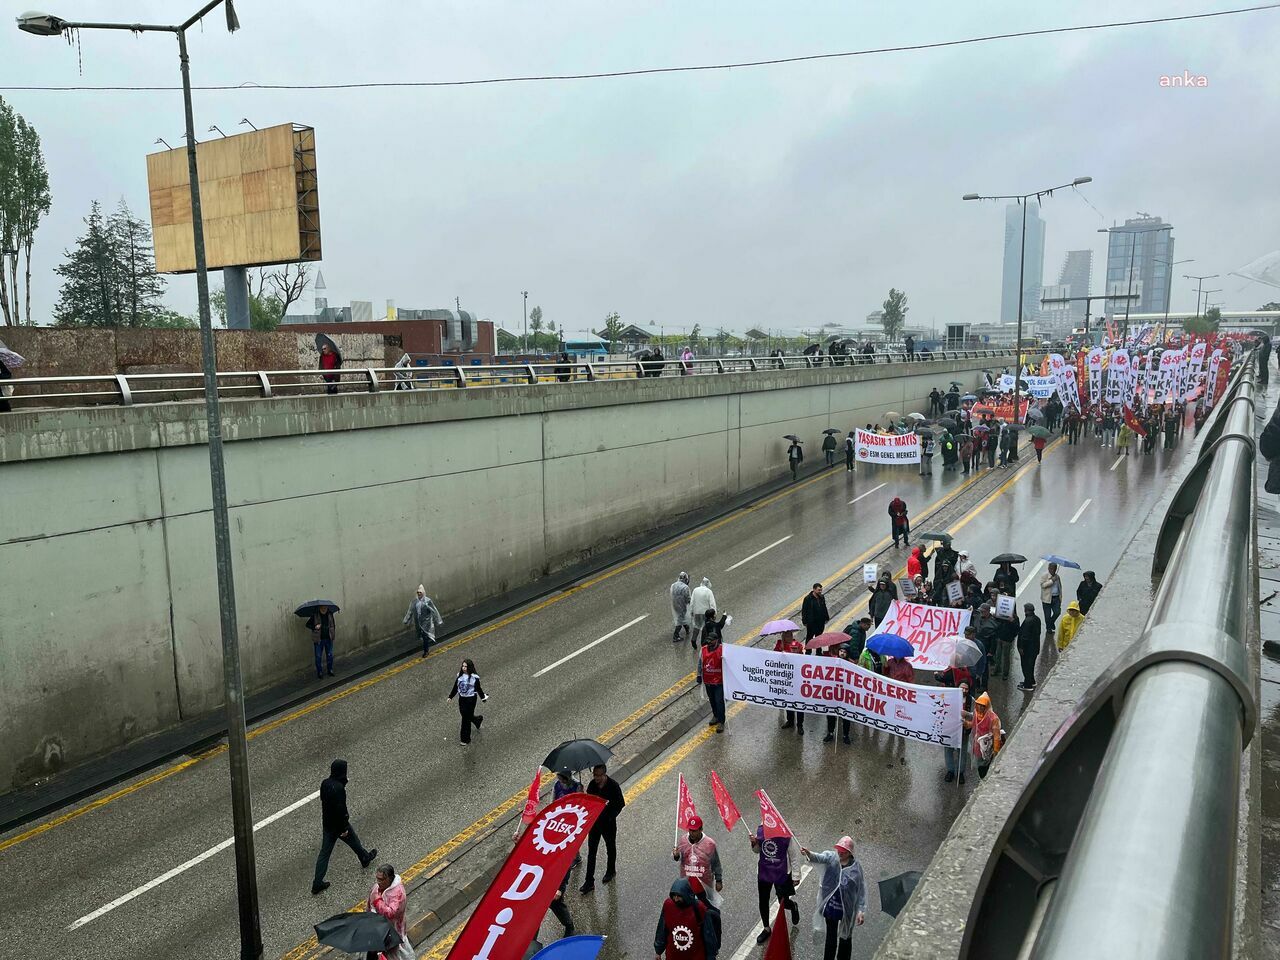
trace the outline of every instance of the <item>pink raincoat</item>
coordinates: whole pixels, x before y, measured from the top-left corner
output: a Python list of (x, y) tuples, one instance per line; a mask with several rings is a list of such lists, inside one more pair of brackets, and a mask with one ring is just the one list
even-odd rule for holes
[[(375, 880), (367, 899), (367, 907), (368, 911), (377, 913), (390, 920), (403, 939), (406, 935), (406, 893), (401, 877), (397, 874), (385, 891), (380, 890)], [(380, 960), (392, 960), (402, 954), (400, 950), (379, 954)], [(412, 956), (411, 952), (407, 955)]]

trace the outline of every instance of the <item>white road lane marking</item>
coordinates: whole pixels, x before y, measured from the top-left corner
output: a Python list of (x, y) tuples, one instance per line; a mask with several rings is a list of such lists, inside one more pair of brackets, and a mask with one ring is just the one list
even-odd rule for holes
[(1022, 584), (1016, 593), (1015, 598), (1021, 596), (1024, 590), (1034, 582), (1037, 574), (1044, 565), (1044, 561), (1039, 559), (1036, 563), (1022, 580)]
[(849, 505), (853, 504), (886, 486), (888, 482), (884, 482), (849, 501)]
[(774, 547), (791, 539), (791, 535), (787, 535), (732, 565), (725, 570), (725, 572), (730, 572), (761, 555)]
[(1110, 471), (1114, 471), (1122, 461), (1126, 459), (1126, 455), (1119, 455), (1115, 461), (1109, 469)]
[[(67, 927), (67, 931), (74, 931), (127, 903), (207, 860), (234, 845), (234, 838), (229, 838), (222, 842), (90, 913), (80, 918)], [(320, 795), (318, 790), (278, 811), (254, 825), (254, 833), (279, 819), (317, 799)]]
[(1068, 523), (1074, 525), (1091, 503), (1093, 498), (1089, 498), (1084, 501)]
[(536, 672), (532, 677), (537, 678), (566, 663), (647, 618), (647, 614), (638, 617), (592, 642), (587, 644), (570, 654)]
[[(734, 952), (730, 960), (746, 960), (753, 950), (767, 950), (768, 942), (763, 946), (758, 946), (755, 941), (759, 931), (753, 928), (753, 932), (744, 940)], [(811, 865), (805, 864), (801, 869), (799, 880), (796, 885), (797, 894), (800, 887), (813, 869)], [(801, 906), (801, 922), (800, 927), (804, 926), (805, 912), (803, 906)], [(789, 924), (788, 930), (798, 929)], [(793, 837), (791, 843), (797, 842)], [(800, 905), (797, 895), (796, 902)]]

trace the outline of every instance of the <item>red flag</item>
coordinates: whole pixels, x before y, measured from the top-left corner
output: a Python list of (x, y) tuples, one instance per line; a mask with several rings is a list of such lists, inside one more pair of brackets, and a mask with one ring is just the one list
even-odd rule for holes
[(1137, 435), (1143, 437), (1147, 437), (1147, 432), (1145, 428), (1136, 416), (1132, 408), (1127, 404), (1123, 406), (1123, 416), (1125, 424)]
[(682, 774), (678, 777), (678, 787), (676, 821), (677, 831), (686, 831), (691, 829), (690, 823), (691, 819), (697, 816), (697, 812)]
[(448, 955), (451, 960), (500, 960), (522, 957), (533, 940), (563, 878), (570, 868), (591, 827), (605, 806), (604, 798), (582, 793), (572, 793), (552, 802), (538, 814), (532, 827), (521, 836), (472, 914)]
[(710, 780), (713, 793), (718, 810), (727, 830), (731, 832), (735, 824), (741, 819), (741, 815), (732, 798), (716, 772), (712, 770), (710, 774)]
[(531, 782), (521, 819), (526, 826), (532, 823), (536, 816), (539, 799), (539, 794), (541, 782), (541, 768), (536, 769)]
[(793, 837), (793, 834), (782, 815), (762, 788), (755, 793), (760, 803), (763, 834), (765, 838)]
[(785, 907), (779, 902), (778, 912), (773, 925), (771, 935), (764, 955), (763, 960), (792, 960), (792, 954), (789, 939)]

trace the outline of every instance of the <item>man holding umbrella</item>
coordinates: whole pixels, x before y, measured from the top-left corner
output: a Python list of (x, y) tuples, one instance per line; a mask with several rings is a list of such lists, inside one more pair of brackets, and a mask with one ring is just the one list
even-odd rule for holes
[[(321, 369), (325, 371), (336, 371), (342, 367), (342, 356), (335, 341), (323, 333), (317, 333), (315, 339), (316, 345), (320, 352), (319, 364)], [(322, 379), (326, 384), (325, 391), (329, 394), (337, 394), (340, 374), (334, 372), (322, 373)]]
[(798, 471), (800, 463), (803, 461), (803, 454), (799, 438), (793, 435), (787, 435), (783, 438), (791, 441), (787, 454), (789, 466), (794, 480), (798, 479)]
[[(306, 627), (312, 632), (315, 667), (318, 679), (323, 679), (324, 673), (322, 666), (327, 666), (327, 675), (333, 677), (333, 649), (336, 638), (336, 625), (334, 615), (340, 608), (330, 600), (313, 600), (298, 607), (295, 611), (296, 616), (307, 618)], [(322, 653), (326, 662), (322, 665)]]

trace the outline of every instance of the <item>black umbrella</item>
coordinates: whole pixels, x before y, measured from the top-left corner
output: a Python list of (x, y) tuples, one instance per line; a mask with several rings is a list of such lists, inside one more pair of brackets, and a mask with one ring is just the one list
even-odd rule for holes
[(796, 443), (803, 443), (797, 436), (793, 435), (784, 435), (783, 438)]
[(991, 559), (990, 564), (1013, 563), (1023, 563), (1027, 562), (1027, 558), (1022, 555), (1014, 553), (1002, 553)]
[(327, 607), (331, 613), (339, 612), (340, 608), (337, 604), (330, 600), (318, 599), (301, 604), (295, 611), (295, 615), (305, 618), (309, 617), (316, 612), (316, 608), (323, 606)]
[(837, 429), (833, 428), (827, 428), (822, 431), (824, 435), (839, 434), (841, 431)]
[(573, 770), (584, 770), (607, 762), (612, 756), (612, 750), (592, 739), (577, 739), (562, 742), (548, 754), (542, 765), (553, 772), (566, 768)]
[(917, 538), (939, 541), (948, 546), (952, 543), (953, 537), (949, 534), (945, 532), (921, 532), (916, 534)]
[(314, 925), (318, 943), (349, 953), (379, 952), (395, 948), (400, 942), (401, 938), (391, 921), (377, 913), (367, 912), (339, 914)]
[(338, 346), (334, 340), (328, 336), (322, 333), (315, 334), (315, 343), (318, 350), (327, 344), (330, 348), (337, 356), (340, 364), (342, 360), (342, 355)]
[(910, 871), (878, 882), (881, 905), (883, 912), (896, 917), (906, 904), (911, 894), (916, 887), (921, 876), (920, 871)]

